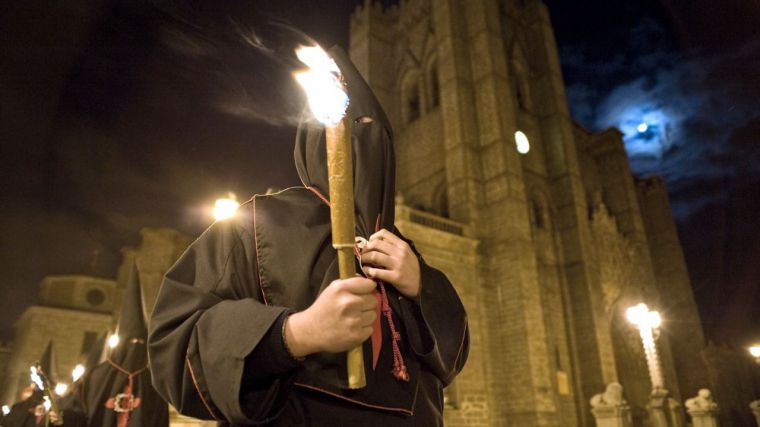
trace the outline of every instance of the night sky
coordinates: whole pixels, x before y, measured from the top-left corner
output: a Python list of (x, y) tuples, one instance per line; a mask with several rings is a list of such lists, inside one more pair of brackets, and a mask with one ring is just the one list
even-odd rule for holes
[[(293, 120), (301, 110), (302, 98), (290, 78), (284, 52), (302, 38), (294, 27), (326, 46), (348, 43), (348, 17), (360, 0), (316, 1), (102, 1), (68, 0), (64, 2), (2, 0), (0, 7), (0, 178), (0, 270), (0, 340), (12, 339), (12, 323), (27, 306), (37, 302), (38, 282), (47, 274), (84, 273), (114, 278), (122, 246), (138, 244), (140, 227), (171, 227), (195, 236), (211, 223), (209, 208), (214, 199), (231, 190), (243, 200), (270, 187), (284, 187), (299, 183), (292, 164)], [(615, 126), (623, 131), (633, 170), (640, 176), (657, 174), (665, 176), (706, 332), (712, 341), (741, 345), (760, 338), (760, 220), (760, 40), (755, 29), (760, 19), (760, 3), (737, 0), (649, 0), (635, 1), (601, 0), (566, 1), (548, 0), (574, 118), (593, 131)]]

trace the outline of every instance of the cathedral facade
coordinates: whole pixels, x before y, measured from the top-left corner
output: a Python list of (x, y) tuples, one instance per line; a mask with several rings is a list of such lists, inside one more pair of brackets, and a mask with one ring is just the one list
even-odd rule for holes
[(556, 45), (547, 7), (539, 0), (407, 0), (389, 8), (368, 0), (353, 13), (350, 30), (350, 55), (379, 98), (394, 127), (397, 159), (398, 228), (416, 244), (428, 263), (443, 270), (451, 278), (469, 313), (472, 347), (466, 368), (446, 393), (447, 426), (593, 426), (589, 400), (614, 381), (622, 384), (636, 424), (646, 423), (646, 406), (652, 388), (638, 331), (624, 318), (627, 307), (643, 302), (660, 311), (664, 320), (657, 343), (667, 389), (677, 401), (693, 396), (708, 383), (699, 353), (704, 347), (704, 338), (664, 184), (660, 178), (635, 179), (631, 172), (621, 133), (614, 129), (593, 133), (574, 122), (568, 109)]

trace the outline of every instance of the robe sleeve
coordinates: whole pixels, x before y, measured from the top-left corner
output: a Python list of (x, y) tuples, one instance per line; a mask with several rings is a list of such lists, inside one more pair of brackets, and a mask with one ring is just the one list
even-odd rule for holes
[[(263, 305), (258, 283), (252, 230), (245, 228), (245, 210), (251, 206), (242, 205), (238, 218), (217, 222), (195, 241), (165, 275), (151, 318), (149, 341), (149, 351), (153, 384), (157, 391), (181, 413), (198, 418), (224, 420), (237, 424), (263, 424), (276, 417), (283, 408), (290, 390), (291, 376), (276, 375), (283, 372), (257, 372), (248, 360), (255, 349), (264, 354), (279, 343), (273, 336), (287, 308)], [(262, 371), (275, 368), (263, 366)]]
[(469, 337), (467, 316), (462, 303), (453, 286), (442, 272), (426, 264), (411, 242), (407, 241), (419, 258), (421, 278), (421, 289), (419, 299), (413, 300), (401, 297), (401, 318), (409, 337), (410, 346), (417, 357), (425, 367), (438, 377), (444, 386), (450, 384), (463, 367), (467, 359), (469, 350)]

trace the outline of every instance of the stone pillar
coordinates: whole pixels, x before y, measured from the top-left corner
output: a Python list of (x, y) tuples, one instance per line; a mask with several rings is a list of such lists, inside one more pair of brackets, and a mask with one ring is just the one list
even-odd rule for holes
[(593, 396), (590, 402), (592, 408), (591, 411), (595, 419), (597, 427), (632, 427), (632, 421), (630, 408), (622, 396), (623, 387), (618, 383), (609, 383), (604, 393)]
[(671, 425), (675, 427), (685, 427), (686, 425), (682, 411), (682, 407), (679, 401), (673, 398), (668, 398), (668, 404), (670, 413), (670, 417)]
[(708, 371), (703, 358), (697, 356), (706, 346), (702, 325), (692, 291), (691, 283), (664, 181), (659, 176), (637, 181), (638, 193), (659, 295), (661, 299), (662, 314), (665, 319), (678, 319), (678, 322), (668, 322), (667, 340), (671, 347), (674, 368), (677, 374), (677, 382), (681, 397), (694, 396), (704, 384), (709, 384)]
[(718, 427), (718, 406), (713, 399), (711, 393), (708, 389), (700, 389), (697, 397), (691, 398), (686, 401), (687, 410), (692, 420), (693, 427)]
[(653, 427), (672, 427), (672, 420), (670, 415), (669, 392), (665, 389), (657, 388), (652, 391), (647, 409), (650, 417), (650, 425)]
[(749, 405), (754, 416), (758, 427), (760, 427), (760, 400), (756, 400), (752, 402)]

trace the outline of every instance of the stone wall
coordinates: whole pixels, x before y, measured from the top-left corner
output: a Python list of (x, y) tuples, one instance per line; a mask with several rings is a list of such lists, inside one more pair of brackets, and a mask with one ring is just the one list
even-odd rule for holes
[(479, 260), (477, 249), (479, 242), (471, 237), (468, 227), (440, 217), (406, 207), (402, 205), (396, 205), (396, 224), (403, 235), (413, 241), (427, 263), (445, 273), (454, 286), (464, 305), (468, 315), (470, 338), (470, 349), (468, 361), (463, 371), (445, 393), (446, 399), (445, 418), (447, 426), (489, 426), (488, 392), (482, 385), (486, 382), (485, 362), (486, 352), (481, 302), (479, 293), (481, 282), (478, 272)]
[[(691, 304), (688, 277), (680, 273), (678, 290), (660, 295), (671, 274), (660, 262), (681, 249), (671, 235), (650, 233), (660, 225), (649, 204), (641, 205), (620, 133), (613, 129), (593, 134), (574, 123), (569, 115), (560, 66), (548, 11), (541, 1), (463, 0), (407, 0), (387, 9), (373, 1), (364, 2), (352, 17), (350, 55), (379, 98), (394, 125), (398, 157), (397, 184), (404, 204), (427, 211), (421, 222), (399, 219), (424, 254), (454, 278), (469, 307), (477, 307), (479, 317), (471, 320), (471, 331), (476, 337), (475, 353), (456, 386), (456, 401), (472, 405), (448, 412), (447, 423), (458, 425), (592, 425), (588, 401), (610, 383), (621, 380), (637, 417), (643, 422), (650, 385), (636, 330), (623, 318), (627, 306), (643, 301), (657, 309), (670, 308), (668, 300), (678, 299)], [(427, 243), (436, 232), (457, 233), (445, 228), (435, 228), (446, 220), (430, 213), (450, 218), (478, 242), (474, 263), (451, 264), (456, 250)], [(681, 394), (667, 328), (659, 340), (666, 382), (674, 395)], [(530, 152), (517, 154), (514, 137), (516, 129), (529, 136)], [(657, 214), (673, 222), (670, 208), (658, 201)], [(466, 396), (482, 372), (482, 381), (469, 402)], [(487, 420), (480, 417), (482, 397)], [(654, 228), (644, 224), (651, 219), (658, 223)]]
[(112, 318), (110, 314), (86, 312), (77, 310), (37, 306), (33, 306), (26, 309), (14, 326), (15, 332), (12, 355), (8, 364), (5, 388), (2, 398), (2, 402), (14, 402), (19, 391), (30, 384), (29, 375), (29, 368), (42, 354), (48, 342), (52, 340), (57, 363), (58, 381), (70, 383), (71, 373), (76, 364), (84, 362), (88, 349), (83, 348), (86, 333), (103, 334), (112, 326)]

